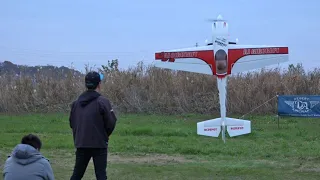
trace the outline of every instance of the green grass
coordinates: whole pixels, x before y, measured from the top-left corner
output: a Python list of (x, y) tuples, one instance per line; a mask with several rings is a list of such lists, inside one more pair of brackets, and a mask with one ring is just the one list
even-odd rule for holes
[[(196, 135), (196, 122), (209, 119), (211, 116), (197, 115), (171, 116), (141, 115), (120, 115), (117, 126), (109, 141), (108, 172), (109, 179), (126, 180), (173, 179), (177, 180), (188, 179), (192, 180), (197, 179), (283, 179), (320, 179), (320, 119), (294, 118), (280, 119), (280, 128), (278, 128), (276, 117), (254, 117), (245, 118), (252, 121), (252, 134), (232, 138), (227, 138), (226, 144), (219, 138), (204, 137)], [(1, 170), (6, 157), (25, 134), (32, 133), (39, 135), (43, 142), (43, 154), (50, 159), (55, 175), (57, 180), (69, 179), (72, 172), (75, 158), (71, 130), (68, 123), (68, 116), (61, 114), (31, 114), (27, 115), (13, 116), (0, 115), (0, 164)], [(92, 162), (85, 175), (84, 179), (95, 179)]]

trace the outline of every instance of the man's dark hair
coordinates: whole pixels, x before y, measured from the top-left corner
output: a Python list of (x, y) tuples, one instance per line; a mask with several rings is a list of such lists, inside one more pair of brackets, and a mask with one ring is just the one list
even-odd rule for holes
[(98, 72), (92, 71), (88, 73), (87, 74), (85, 77), (85, 84), (87, 89), (91, 90), (95, 90), (99, 84), (101, 80), (100, 75)]
[(27, 134), (29, 135), (24, 136), (21, 141), (22, 144), (27, 144), (35, 148), (35, 149), (39, 149), (40, 150), (42, 146), (42, 143), (39, 137), (35, 135), (31, 134)]

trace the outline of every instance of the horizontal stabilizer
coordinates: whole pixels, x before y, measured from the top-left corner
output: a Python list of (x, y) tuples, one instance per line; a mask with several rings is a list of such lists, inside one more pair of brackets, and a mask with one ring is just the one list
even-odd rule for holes
[(221, 118), (215, 118), (217, 119), (208, 120), (200, 122), (197, 123), (197, 134), (199, 135), (215, 137), (218, 137), (221, 131)]
[(251, 133), (251, 121), (247, 120), (244, 120), (232, 118), (227, 118), (227, 124), (230, 124), (227, 127), (227, 131), (230, 137), (232, 137), (247, 134)]
[[(231, 118), (226, 117), (225, 124), (226, 127), (227, 125), (227, 131), (230, 137), (238, 136), (241, 135), (251, 133), (251, 122), (248, 120), (246, 120)], [(216, 119), (207, 120), (200, 122), (197, 123), (197, 134), (200, 135), (214, 137), (219, 137), (222, 127), (222, 119), (220, 118), (214, 118)]]

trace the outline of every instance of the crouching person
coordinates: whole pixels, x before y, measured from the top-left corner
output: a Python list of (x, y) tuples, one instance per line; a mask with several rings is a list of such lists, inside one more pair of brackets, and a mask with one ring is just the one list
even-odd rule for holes
[(53, 172), (51, 166), (49, 162), (40, 152), (42, 144), (40, 139), (36, 135), (30, 134), (23, 137), (20, 144), (16, 145), (8, 159), (6, 160), (3, 171), (3, 176), (4, 180), (54, 180)]

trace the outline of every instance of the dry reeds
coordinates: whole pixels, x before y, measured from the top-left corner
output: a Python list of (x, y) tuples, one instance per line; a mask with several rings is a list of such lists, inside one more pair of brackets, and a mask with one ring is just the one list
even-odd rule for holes
[[(109, 98), (115, 108), (119, 112), (142, 113), (202, 113), (219, 114), (219, 99), (216, 80), (213, 76), (182, 72), (177, 72), (145, 66), (141, 62), (135, 67), (124, 71), (114, 70), (109, 70), (105, 72), (105, 78), (102, 87), (102, 94)], [(13, 75), (8, 74), (0, 76), (0, 112), (20, 113), (29, 112), (68, 112), (70, 103), (77, 98), (78, 95), (85, 90), (84, 85), (84, 76), (75, 75), (71, 73), (63, 77), (51, 77), (39, 71), (35, 77), (25, 76), (22, 75), (17, 77)], [(316, 69), (306, 73), (301, 65), (290, 65), (286, 71), (280, 71), (280, 69), (262, 70), (258, 72), (251, 73), (245, 73), (229, 77), (228, 84), (228, 97), (227, 106), (228, 114), (244, 114), (279, 94), (293, 94), (297, 95), (306, 94), (320, 94), (320, 70)], [(255, 114), (267, 114), (276, 112), (277, 100), (275, 98), (254, 111)]]

